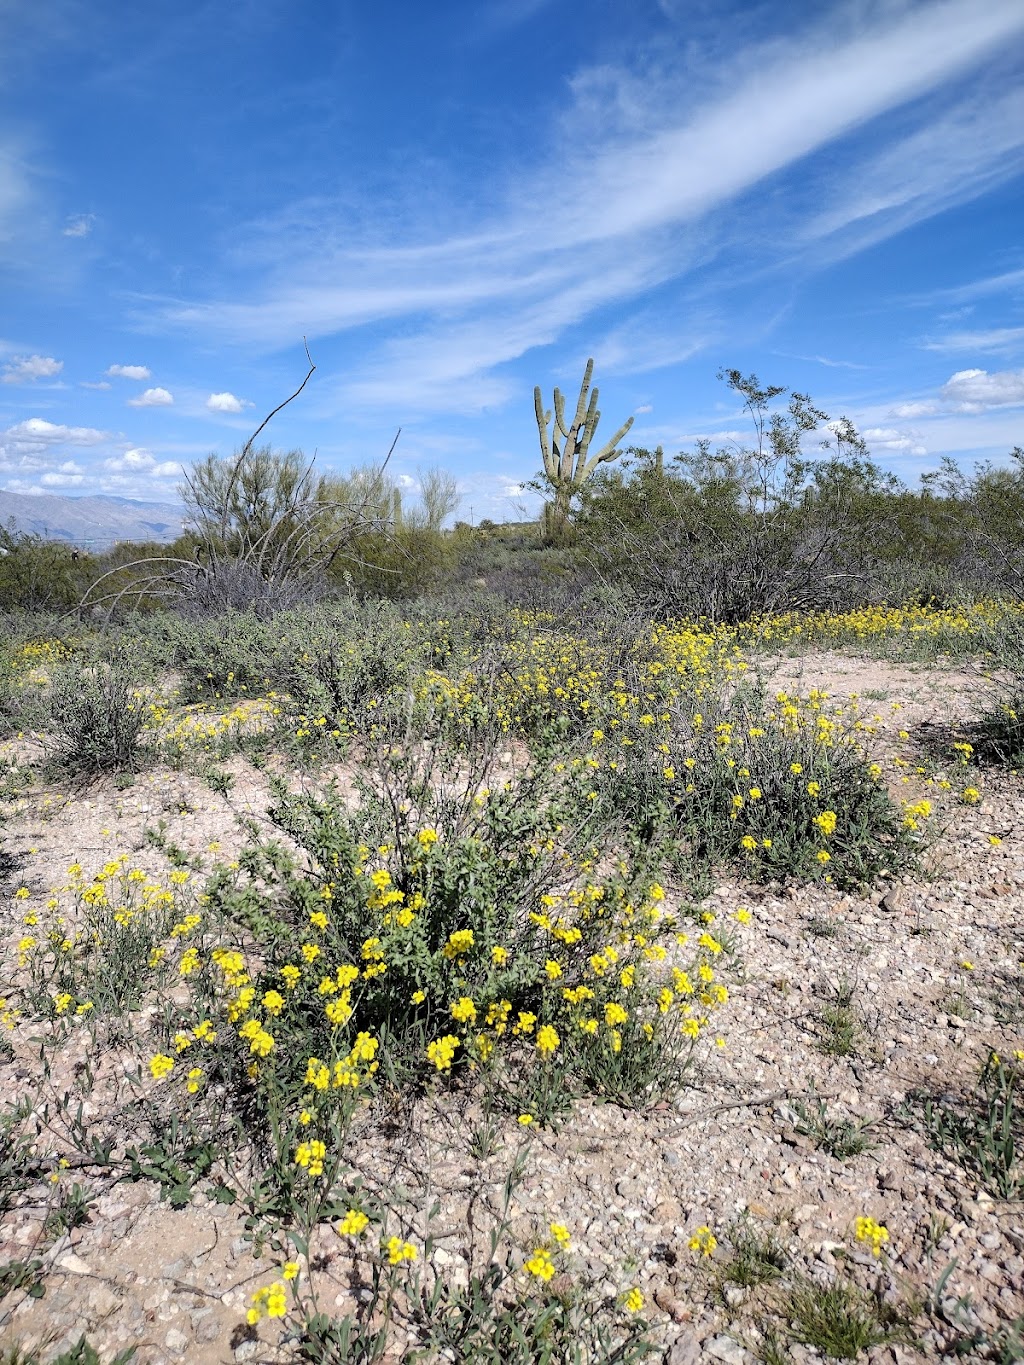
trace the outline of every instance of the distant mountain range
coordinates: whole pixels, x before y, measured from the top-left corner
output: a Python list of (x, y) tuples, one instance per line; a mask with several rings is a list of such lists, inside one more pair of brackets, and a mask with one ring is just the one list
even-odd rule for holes
[(65, 541), (98, 553), (121, 541), (171, 541), (181, 534), (184, 509), (180, 504), (138, 501), (110, 495), (79, 497), (46, 494), (26, 495), (0, 489), (0, 526), (7, 527), (13, 521), (16, 531), (40, 535), (46, 539)]

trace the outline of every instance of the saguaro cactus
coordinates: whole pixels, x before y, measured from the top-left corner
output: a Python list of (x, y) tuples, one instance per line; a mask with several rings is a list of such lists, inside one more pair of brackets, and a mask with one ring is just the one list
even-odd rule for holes
[(597, 406), (599, 390), (590, 388), (594, 361), (591, 357), (587, 363), (573, 423), (566, 427), (564, 397), (557, 386), (554, 390), (554, 422), (549, 440), (548, 427), (553, 414), (543, 410), (540, 386), (534, 387), (535, 409), (546, 480), (553, 494), (549, 512), (545, 509), (544, 525), (548, 538), (556, 538), (565, 532), (572, 497), (582, 488), (599, 463), (615, 460), (621, 453), (618, 444), (631, 427), (634, 419), (630, 416), (613, 437), (595, 454), (589, 455), (591, 442), (601, 415)]

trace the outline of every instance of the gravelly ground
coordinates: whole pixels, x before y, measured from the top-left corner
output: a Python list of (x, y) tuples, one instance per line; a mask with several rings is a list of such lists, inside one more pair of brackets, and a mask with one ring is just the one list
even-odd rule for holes
[[(902, 1362), (942, 1359), (953, 1334), (954, 1300), (971, 1297), (964, 1321), (990, 1332), (1024, 1315), (1024, 1203), (1000, 1203), (982, 1192), (969, 1174), (928, 1147), (905, 1106), (917, 1089), (959, 1098), (993, 1048), (1006, 1055), (1024, 1044), (1024, 789), (1018, 776), (984, 774), (979, 807), (936, 798), (939, 835), (928, 856), (927, 876), (862, 897), (841, 896), (825, 887), (771, 891), (730, 879), (717, 882), (708, 908), (725, 917), (746, 906), (753, 920), (737, 931), (741, 966), (716, 1024), (725, 1045), (709, 1052), (678, 1102), (638, 1114), (586, 1103), (558, 1131), (533, 1133), (525, 1178), (514, 1198), (512, 1234), (527, 1243), (537, 1226), (557, 1217), (571, 1229), (578, 1265), (609, 1296), (636, 1282), (645, 1291), (653, 1333), (671, 1363), (752, 1360), (772, 1290), (724, 1287), (719, 1269), (729, 1258), (728, 1228), (743, 1211), (759, 1226), (774, 1227), (795, 1268), (824, 1284), (849, 1252), (848, 1272), (871, 1284), (881, 1267), (851, 1240), (853, 1220), (868, 1214), (889, 1229), (884, 1276), (888, 1296), (928, 1295), (954, 1261), (937, 1313), (919, 1318), (917, 1342), (875, 1347), (866, 1359)], [(0, 1302), (0, 1344), (47, 1345), (47, 1356), (85, 1332), (102, 1353), (135, 1344), (140, 1363), (287, 1359), (279, 1324), (244, 1325), (249, 1295), (268, 1275), (267, 1263), (255, 1259), (237, 1210), (199, 1200), (178, 1213), (158, 1202), (155, 1186), (116, 1183), (98, 1196), (89, 1221), (48, 1252), (45, 1298), (33, 1300), (15, 1291)], [(160, 773), (125, 792), (99, 785), (61, 800), (36, 788), (16, 803), (6, 827), (6, 847), (25, 856), (18, 878), (41, 900), (74, 857), (91, 867), (116, 850), (144, 847), (143, 829), (163, 817), (176, 842), (195, 853), (217, 840), (226, 858), (239, 843), (234, 816), (265, 809), (264, 780), (238, 760), (229, 800), (182, 773)], [(484, 1120), (450, 1099), (427, 1099), (393, 1126), (364, 1122), (353, 1157), (370, 1187), (405, 1188), (422, 1217), (435, 1199), (438, 1270), (457, 1281), (480, 1251), (514, 1151), (528, 1138), (513, 1122), (496, 1135), (494, 1156), (474, 1158), (469, 1140)], [(979, 680), (969, 671), (911, 667), (822, 653), (777, 662), (771, 686), (860, 697), (864, 715), (879, 714), (872, 747), (916, 761), (930, 738), (977, 712)], [(809, 1102), (811, 1086), (834, 1116), (873, 1121), (871, 1149), (841, 1162), (796, 1127), (794, 1101)], [(825, 1052), (823, 1011), (845, 985), (851, 986), (858, 1031), (852, 1056)], [(333, 1232), (322, 1241), (325, 1308), (340, 1313), (351, 1300), (350, 1267)], [(0, 1263), (25, 1254), (38, 1232), (39, 1210), (23, 1206), (0, 1223)], [(34, 1028), (18, 1026), (14, 1060), (0, 1065), (4, 1096), (12, 1099), (32, 1078)], [(701, 1224), (715, 1229), (721, 1245), (710, 1259), (695, 1258), (686, 1243)], [(58, 1090), (80, 1059), (67, 1048)], [(793, 1345), (793, 1361), (816, 1359), (814, 1351)], [(124, 1055), (139, 1055), (143, 1036), (124, 1043)]]

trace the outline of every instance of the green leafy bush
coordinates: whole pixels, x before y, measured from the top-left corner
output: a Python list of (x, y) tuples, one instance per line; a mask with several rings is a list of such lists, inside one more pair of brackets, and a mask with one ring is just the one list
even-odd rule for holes
[(682, 698), (667, 712), (653, 711), (627, 721), (621, 732), (629, 746), (601, 776), (644, 839), (655, 842), (671, 831), (686, 862), (693, 868), (731, 860), (755, 880), (819, 880), (843, 887), (869, 884), (882, 874), (890, 876), (912, 867), (930, 805), (926, 800), (907, 810), (898, 809), (881, 782), (882, 768), (866, 759), (851, 724), (828, 711), (821, 693), (802, 699), (780, 692), (772, 703), (748, 688), (724, 702), (713, 688), (692, 702)]
[(90, 666), (72, 662), (57, 667), (53, 672), (49, 703), (48, 726), (52, 757), (66, 772), (76, 776), (90, 776), (113, 771), (137, 771), (143, 759), (143, 732), (147, 723), (148, 707), (145, 696), (137, 689), (135, 661), (123, 651)]

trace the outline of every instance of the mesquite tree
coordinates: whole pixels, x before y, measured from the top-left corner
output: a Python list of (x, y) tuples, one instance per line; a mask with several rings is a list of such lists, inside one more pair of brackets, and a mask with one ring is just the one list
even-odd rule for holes
[(599, 389), (590, 387), (594, 361), (590, 358), (587, 363), (574, 418), (570, 426), (566, 426), (564, 398), (558, 386), (554, 390), (554, 424), (549, 438), (548, 427), (553, 413), (543, 410), (540, 386), (534, 389), (535, 409), (544, 468), (544, 480), (552, 495), (551, 501), (545, 508), (545, 533), (550, 540), (564, 535), (573, 498), (578, 494), (599, 464), (615, 460), (622, 452), (617, 446), (633, 424), (633, 416), (629, 417), (616, 433), (597, 453), (590, 455), (590, 445), (601, 415), (597, 406)]

